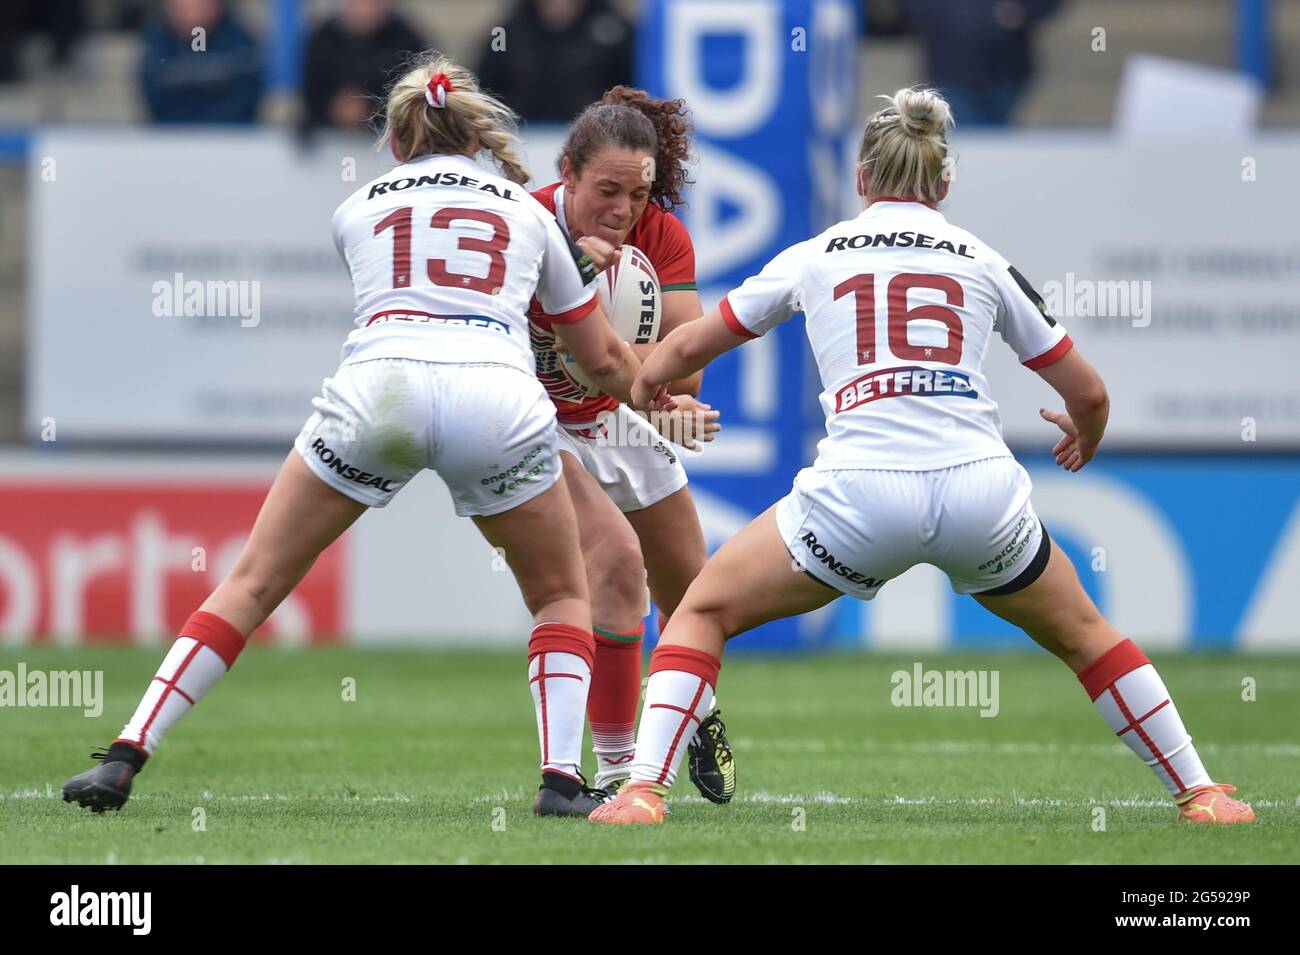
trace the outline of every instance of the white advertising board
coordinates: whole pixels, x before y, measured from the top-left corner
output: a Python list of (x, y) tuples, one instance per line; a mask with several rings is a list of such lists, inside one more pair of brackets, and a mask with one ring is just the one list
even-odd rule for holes
[[(349, 281), (330, 240), (330, 215), (341, 198), (392, 163), (361, 140), (323, 141), (307, 151), (279, 132), (54, 131), (39, 134), (31, 151), (31, 240), (26, 431), (35, 438), (52, 420), (61, 439), (209, 442), (287, 441), (296, 433), (352, 324)], [(1251, 144), (1189, 147), (1126, 144), (1099, 134), (1009, 133), (958, 137), (957, 177), (944, 213), (997, 248), (1040, 290), (1085, 355), (1101, 370), (1112, 390), (1111, 445), (1139, 450), (1188, 447), (1249, 450), (1300, 445), (1300, 246), (1291, 224), (1300, 207), (1300, 138), (1268, 137)], [(1037, 377), (1018, 368), (1009, 348), (992, 347), (987, 367), (1012, 445), (1038, 447), (1048, 436), (1036, 409), (1056, 399)], [(551, 177), (560, 136), (549, 129), (530, 133), (528, 155), (539, 181)], [(684, 210), (687, 223), (698, 234), (713, 234), (714, 205), (703, 201)], [(710, 256), (700, 254), (700, 285), (710, 285)], [(705, 160), (695, 173), (702, 184), (716, 173)]]

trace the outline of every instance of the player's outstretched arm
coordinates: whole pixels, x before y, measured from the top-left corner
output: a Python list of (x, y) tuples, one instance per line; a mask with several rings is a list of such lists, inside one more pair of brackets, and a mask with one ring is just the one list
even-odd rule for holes
[(600, 390), (626, 403), (630, 402), (632, 384), (641, 365), (630, 346), (619, 338), (605, 317), (603, 309), (598, 306), (591, 313), (576, 322), (555, 325), (554, 329), (558, 338)]
[(1104, 434), (1109, 414), (1109, 398), (1104, 382), (1098, 373), (1082, 356), (1077, 347), (1071, 349), (1060, 359), (1036, 371), (1065, 401), (1066, 413), (1044, 410), (1039, 411), (1043, 418), (1056, 424), (1065, 434), (1052, 450), (1057, 464), (1070, 471), (1077, 471), (1091, 460)]
[[(643, 364), (664, 339), (678, 327), (700, 318), (703, 312), (698, 292), (694, 290), (677, 290), (662, 293), (662, 317), (660, 341), (641, 345), (632, 345), (633, 349)], [(677, 396), (686, 395), (698, 397), (702, 388), (703, 374), (701, 369), (684, 378), (668, 383), (667, 388), (671, 394)]]
[(702, 369), (720, 355), (748, 340), (732, 331), (725, 322), (719, 309), (715, 308), (705, 316), (681, 325), (667, 335), (644, 362), (633, 386), (631, 405), (644, 409), (651, 408), (656, 393), (660, 393), (668, 383), (687, 378)]

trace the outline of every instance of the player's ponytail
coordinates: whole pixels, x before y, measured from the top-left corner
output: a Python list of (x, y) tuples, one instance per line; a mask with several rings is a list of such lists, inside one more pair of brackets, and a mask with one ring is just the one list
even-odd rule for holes
[(580, 174), (582, 169), (595, 153), (609, 145), (651, 152), (655, 158), (649, 201), (668, 212), (684, 204), (683, 190), (692, 181), (687, 178), (687, 166), (690, 161), (690, 141), (691, 125), (684, 101), (677, 99), (655, 99), (643, 90), (620, 85), (609, 89), (599, 101), (586, 107), (572, 124), (561, 154), (575, 174)]
[(473, 73), (438, 52), (420, 55), (388, 91), (381, 142), (387, 142), (400, 163), (431, 154), (465, 154), (476, 139), (482, 148), (490, 151), (506, 178), (523, 185), (530, 177), (515, 149), (516, 115), (499, 100), (482, 91)]
[(948, 149), (947, 133), (954, 123), (950, 107), (942, 95), (933, 89), (912, 88), (898, 90), (893, 97), (881, 96), (890, 104), (868, 118), (859, 149), (859, 163), (868, 167), (871, 193), (876, 196), (914, 199), (934, 204), (942, 197)]

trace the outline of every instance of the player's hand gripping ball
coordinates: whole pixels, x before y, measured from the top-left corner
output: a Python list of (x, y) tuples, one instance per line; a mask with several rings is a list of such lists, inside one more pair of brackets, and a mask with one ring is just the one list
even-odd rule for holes
[[(599, 275), (596, 281), (598, 294), (607, 318), (618, 337), (630, 344), (647, 344), (658, 340), (662, 313), (661, 292), (657, 274), (645, 254), (633, 246), (625, 245), (619, 248), (612, 264)], [(564, 371), (590, 396), (601, 394), (600, 390), (583, 371), (578, 362), (565, 350), (557, 349)]]

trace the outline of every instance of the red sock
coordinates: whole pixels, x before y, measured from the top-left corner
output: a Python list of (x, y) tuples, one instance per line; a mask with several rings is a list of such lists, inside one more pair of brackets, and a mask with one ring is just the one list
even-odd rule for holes
[(587, 705), (587, 710), (597, 762), (596, 787), (604, 788), (612, 781), (629, 778), (635, 749), (635, 726), (641, 686), (641, 653), (644, 625), (634, 631), (621, 632), (595, 627), (595, 662)]

